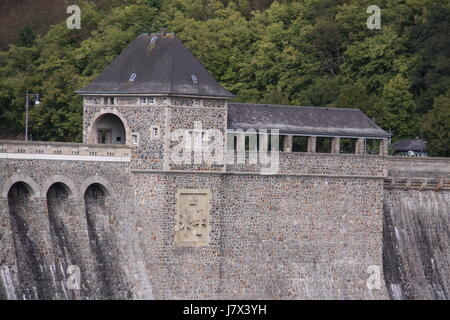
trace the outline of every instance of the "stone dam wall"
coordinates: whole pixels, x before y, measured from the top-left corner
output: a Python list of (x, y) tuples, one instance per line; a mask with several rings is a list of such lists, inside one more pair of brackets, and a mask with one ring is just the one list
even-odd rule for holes
[[(375, 156), (345, 156), (318, 154), (280, 154), (281, 173), (262, 176), (255, 167), (235, 165), (223, 172), (202, 172), (135, 170), (130, 164), (129, 151), (111, 146), (86, 155), (89, 161), (72, 154), (74, 146), (65, 145), (68, 154), (54, 154), (54, 146), (49, 146), (42, 159), (30, 159), (10, 151), (0, 162), (0, 299), (389, 299), (448, 299), (449, 251), (449, 161), (445, 159), (418, 160)], [(191, 210), (204, 195), (208, 201), (205, 231), (194, 246), (182, 246), (183, 239), (178, 237), (181, 189), (199, 195), (185, 200)], [(74, 265), (80, 268), (81, 289), (75, 290), (70, 288)], [(382, 281), (369, 289), (368, 282), (372, 276)]]
[[(111, 299), (152, 298), (151, 287), (144, 269), (144, 260), (130, 225), (134, 225), (133, 220), (133, 201), (129, 166), (129, 162), (115, 162), (64, 160), (9, 160), (0, 160), (0, 184), (1, 188), (0, 205), (0, 291), (4, 299)], [(70, 266), (78, 266), (80, 273), (80, 290), (72, 290), (69, 283), (77, 274)], [(139, 281), (129, 277), (129, 274), (139, 275)]]
[(390, 178), (385, 185), (383, 211), (383, 265), (387, 290), (391, 299), (443, 299), (448, 300), (450, 296), (450, 195), (450, 159), (412, 159), (391, 158), (388, 162), (388, 173)]

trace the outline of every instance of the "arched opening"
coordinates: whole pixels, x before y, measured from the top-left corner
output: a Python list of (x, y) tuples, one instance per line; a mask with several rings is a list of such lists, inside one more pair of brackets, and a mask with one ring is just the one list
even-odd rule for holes
[(106, 188), (102, 185), (98, 183), (92, 183), (85, 191), (84, 196), (87, 224), (91, 250), (94, 260), (98, 282), (96, 286), (99, 292), (97, 294), (100, 299), (105, 298), (111, 299), (116, 298), (122, 298), (119, 294), (124, 292), (121, 270), (118, 264), (118, 248), (116, 244), (114, 220), (108, 209), (105, 201), (108, 195)]
[(116, 115), (111, 113), (107, 113), (98, 117), (94, 123), (92, 130), (92, 134), (91, 141), (95, 141), (95, 143), (104, 144), (126, 144), (126, 131), (125, 126), (121, 119)]
[(77, 299), (77, 291), (67, 288), (68, 267), (72, 265), (81, 266), (81, 259), (79, 255), (79, 250), (76, 245), (72, 240), (65, 222), (67, 217), (70, 213), (70, 205), (68, 201), (69, 196), (73, 192), (64, 184), (59, 182), (51, 185), (47, 193), (47, 202), (50, 232), (53, 251), (55, 258), (55, 265), (51, 270), (53, 277), (57, 278), (56, 286), (57, 290), (56, 295), (56, 299)]
[(34, 209), (31, 201), (32, 189), (29, 185), (23, 182), (16, 182), (10, 188), (8, 192), (8, 202), (11, 226), (18, 270), (18, 278), (20, 285), (20, 296), (26, 299), (48, 299), (52, 297), (52, 292), (48, 289), (49, 285), (49, 281), (44, 274), (44, 254), (40, 252), (35, 233), (32, 229)]

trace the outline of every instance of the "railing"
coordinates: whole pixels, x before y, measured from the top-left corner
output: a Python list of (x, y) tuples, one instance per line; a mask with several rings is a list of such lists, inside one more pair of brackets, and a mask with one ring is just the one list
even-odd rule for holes
[(125, 145), (99, 144), (86, 144), (76, 143), (54, 142), (32, 141), (0, 140), (0, 158), (19, 159), (51, 159), (74, 160), (89, 160), (91, 157), (114, 158), (126, 161), (126, 158), (130, 158), (131, 152), (131, 146)]

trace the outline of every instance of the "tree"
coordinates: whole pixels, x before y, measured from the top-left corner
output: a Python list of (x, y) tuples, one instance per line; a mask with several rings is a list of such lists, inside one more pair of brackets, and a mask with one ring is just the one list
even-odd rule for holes
[(435, 156), (450, 157), (450, 90), (448, 90), (446, 94), (438, 97), (434, 99), (433, 107), (427, 114), (423, 116), (422, 123), (422, 128), (423, 134), (428, 143), (427, 145), (428, 151), (431, 156)]
[(304, 96), (306, 105), (321, 106), (325, 106), (329, 105), (335, 101), (339, 95), (340, 90), (340, 86), (338, 78), (332, 78), (328, 77), (326, 78), (320, 78), (315, 81), (305, 92)]
[(418, 124), (417, 117), (414, 116), (415, 106), (413, 99), (413, 95), (408, 91), (410, 86), (408, 80), (399, 75), (391, 79), (384, 87), (382, 96), (384, 109), (384, 113), (380, 123), (386, 128), (391, 129), (395, 136), (395, 141), (403, 138), (414, 137), (416, 132), (415, 128)]

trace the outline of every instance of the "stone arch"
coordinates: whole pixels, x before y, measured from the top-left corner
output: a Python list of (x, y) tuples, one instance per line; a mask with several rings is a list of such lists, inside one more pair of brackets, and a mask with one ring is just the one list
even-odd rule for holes
[(113, 189), (110, 183), (104, 178), (100, 176), (96, 175), (88, 177), (85, 181), (84, 180), (81, 186), (81, 194), (84, 195), (89, 186), (93, 184), (97, 184), (101, 187), (105, 194), (105, 196), (109, 196), (113, 193)]
[(15, 183), (22, 182), (24, 185), (28, 190), (30, 194), (30, 198), (40, 198), (41, 196), (41, 191), (38, 184), (31, 177), (21, 174), (14, 174), (8, 178), (5, 182), (2, 190), (1, 197), (4, 199), (8, 198), (8, 194), (10, 189)]
[(43, 187), (43, 195), (47, 195), (48, 192), (51, 186), (56, 183), (60, 183), (65, 189), (67, 191), (68, 197), (74, 199), (78, 199), (80, 196), (77, 189), (72, 181), (72, 180), (65, 176), (61, 175), (54, 175), (45, 180)]
[(125, 131), (125, 140), (124, 144), (127, 145), (131, 144), (131, 131), (127, 121), (123, 115), (115, 108), (102, 108), (100, 111), (94, 114), (89, 123), (87, 130), (87, 143), (97, 144), (97, 140), (96, 123), (100, 120), (107, 115), (113, 115), (119, 118), (120, 122), (121, 121)]

